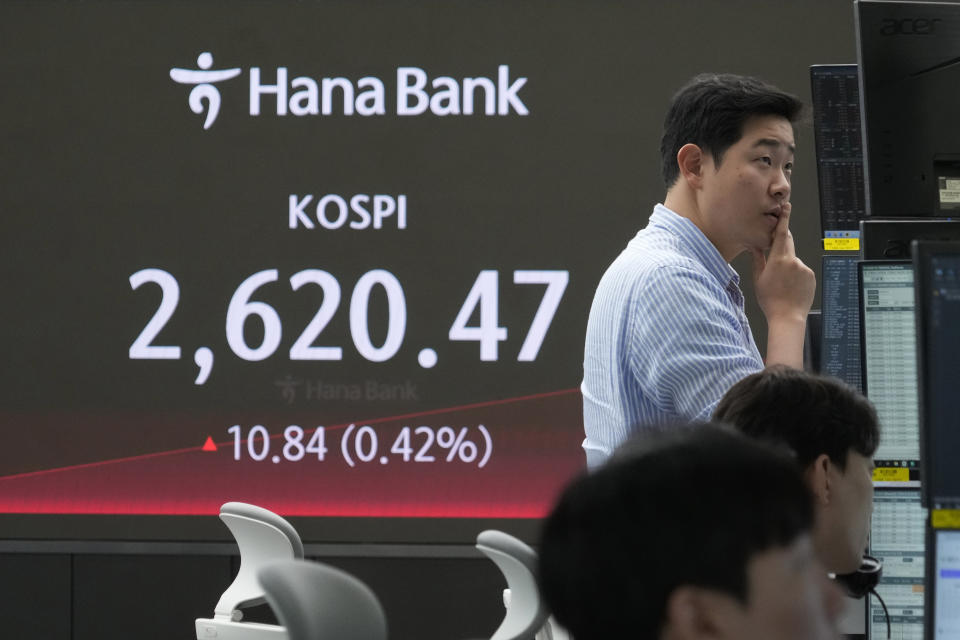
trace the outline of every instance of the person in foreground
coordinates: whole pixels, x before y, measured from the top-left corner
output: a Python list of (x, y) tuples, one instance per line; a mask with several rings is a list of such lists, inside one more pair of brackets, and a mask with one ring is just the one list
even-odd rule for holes
[(577, 479), (565, 490), (545, 522), (541, 537), (539, 578), (543, 597), (559, 623), (568, 629), (576, 640), (635, 638), (669, 640), (715, 639), (746, 640), (825, 640), (839, 637), (835, 626), (843, 598), (814, 555), (810, 535), (813, 524), (812, 499), (793, 460), (721, 426), (707, 424), (637, 434), (606, 465)]
[(779, 366), (746, 377), (731, 388), (716, 407), (714, 419), (732, 425), (750, 437), (786, 446), (793, 452), (815, 500), (814, 548), (828, 571), (839, 574), (852, 573), (860, 567), (867, 542), (873, 505), (872, 458), (879, 444), (879, 429), (876, 411), (867, 398), (838, 380)]
[[(585, 434), (583, 445), (589, 467), (601, 463), (635, 426), (665, 424), (679, 420), (708, 419), (720, 397), (738, 380), (773, 363), (802, 368), (802, 351), (806, 319), (815, 294), (815, 274), (797, 257), (789, 229), (791, 184), (795, 145), (793, 127), (803, 108), (798, 98), (754, 78), (724, 74), (706, 74), (695, 77), (674, 96), (666, 115), (660, 152), (666, 193), (663, 203), (656, 205), (646, 227), (638, 232), (607, 270), (598, 285), (588, 319), (582, 386)], [(754, 290), (769, 327), (765, 361), (760, 357), (745, 312), (738, 274), (729, 263), (744, 251), (753, 255)]]

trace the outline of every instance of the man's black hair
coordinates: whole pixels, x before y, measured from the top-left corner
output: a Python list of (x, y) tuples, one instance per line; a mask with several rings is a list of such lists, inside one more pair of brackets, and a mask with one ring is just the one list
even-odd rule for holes
[(826, 454), (841, 470), (845, 470), (848, 451), (852, 450), (866, 457), (872, 457), (878, 447), (880, 438), (877, 414), (869, 399), (837, 379), (811, 374), (785, 366), (774, 366), (749, 376), (735, 384), (720, 401), (714, 412), (714, 419), (732, 425), (748, 436), (788, 446), (795, 454), (800, 467), (806, 468), (822, 454)]
[[(812, 499), (793, 460), (730, 429), (712, 425), (701, 425), (653, 434), (641, 432), (628, 442), (629, 449), (589, 475), (581, 476), (567, 488), (545, 522), (540, 545), (540, 583), (544, 599), (558, 621), (578, 640), (660, 637), (670, 594), (680, 586), (711, 588), (726, 593), (746, 604), (750, 596), (747, 573), (749, 560), (768, 549), (786, 547), (813, 526)], [(633, 439), (647, 439), (640, 447)]]
[(711, 155), (716, 165), (720, 165), (725, 152), (742, 137), (745, 122), (751, 117), (769, 115), (781, 116), (793, 124), (798, 120), (803, 109), (802, 102), (795, 96), (755, 78), (728, 74), (702, 74), (695, 77), (674, 95), (665, 118), (661, 147), (662, 176), (668, 189), (675, 183), (679, 175), (677, 156), (679, 150), (684, 144), (693, 143)]

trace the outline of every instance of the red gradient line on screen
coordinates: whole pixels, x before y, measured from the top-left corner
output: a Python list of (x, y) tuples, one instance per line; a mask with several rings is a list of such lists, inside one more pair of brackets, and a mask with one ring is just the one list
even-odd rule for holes
[[(327, 427), (328, 431), (346, 428), (350, 424), (376, 424), (398, 420), (434, 415), (525, 401), (536, 400), (579, 392), (579, 388), (574, 388), (504, 399), (485, 401), (456, 406), (377, 418), (356, 420)], [(86, 463), (0, 476), (0, 481), (19, 479), (49, 474), (73, 471), (114, 464), (118, 464), (167, 456), (179, 455), (201, 450), (203, 444), (191, 447)], [(215, 443), (218, 447), (233, 445), (232, 439)], [(283, 434), (272, 434), (269, 439), (281, 438)]]
[[(544, 516), (560, 487), (584, 468), (580, 395), (573, 389), (354, 422), (374, 424), (383, 447), (381, 457), (352, 463), (341, 454), (345, 445), (329, 443), (329, 453), (315, 462), (281, 459), (280, 455), (256, 460), (235, 458), (234, 446), (219, 447), (219, 452), (204, 452), (202, 446), (8, 476), (0, 478), (0, 514), (214, 515), (225, 501), (238, 501), (256, 504), (286, 515), (350, 517), (535, 518)], [(407, 418), (443, 414), (442, 422), (485, 423), (495, 443), (489, 451), (495, 452), (484, 467), (440, 449), (431, 449), (423, 460), (416, 460), (430, 445), (422, 445), (415, 457), (408, 440), (401, 440), (399, 434), (409, 432)], [(342, 425), (336, 425), (338, 435), (350, 432)], [(399, 452), (387, 443), (404, 443)]]

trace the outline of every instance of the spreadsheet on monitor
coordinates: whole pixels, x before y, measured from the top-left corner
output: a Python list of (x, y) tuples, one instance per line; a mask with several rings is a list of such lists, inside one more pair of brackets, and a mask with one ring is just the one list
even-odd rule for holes
[(857, 285), (857, 268), (858, 258), (854, 256), (824, 256), (822, 261), (821, 280), (822, 299), (821, 304), (822, 331), (821, 344), (820, 373), (838, 378), (858, 390), (862, 390), (862, 377), (860, 337), (859, 296)]
[[(877, 490), (874, 497), (874, 511), (871, 523), (870, 554), (883, 562), (882, 577), (876, 591), (887, 605), (891, 619), (891, 640), (923, 640), (925, 523), (926, 511), (921, 505), (919, 490)], [(876, 597), (868, 596), (868, 637), (872, 639), (886, 638), (886, 621), (883, 609)]]
[(865, 393), (876, 407), (881, 427), (881, 442), (874, 458), (879, 461), (899, 461), (916, 464), (920, 456), (918, 391), (916, 355), (916, 332), (913, 267), (908, 261), (861, 262), (862, 343)]
[(825, 239), (836, 231), (857, 232), (859, 222), (865, 215), (865, 192), (861, 135), (858, 70), (855, 64), (815, 65), (811, 67), (811, 83), (815, 145), (820, 195), (821, 225)]

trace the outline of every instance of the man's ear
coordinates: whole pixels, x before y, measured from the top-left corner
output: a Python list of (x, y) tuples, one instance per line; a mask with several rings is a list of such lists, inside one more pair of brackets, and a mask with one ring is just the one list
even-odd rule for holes
[(829, 504), (831, 497), (831, 473), (833, 470), (833, 464), (828, 455), (824, 453), (818, 456), (808, 467), (805, 473), (807, 482), (817, 502), (824, 505)]
[(671, 593), (667, 601), (664, 631), (661, 637), (673, 640), (714, 639), (733, 638), (730, 615), (736, 604), (733, 597), (713, 590), (690, 586), (680, 586)]
[(677, 157), (678, 168), (681, 176), (692, 188), (697, 189), (702, 185), (702, 181), (704, 170), (705, 154), (699, 146), (691, 143), (687, 143), (678, 150)]

